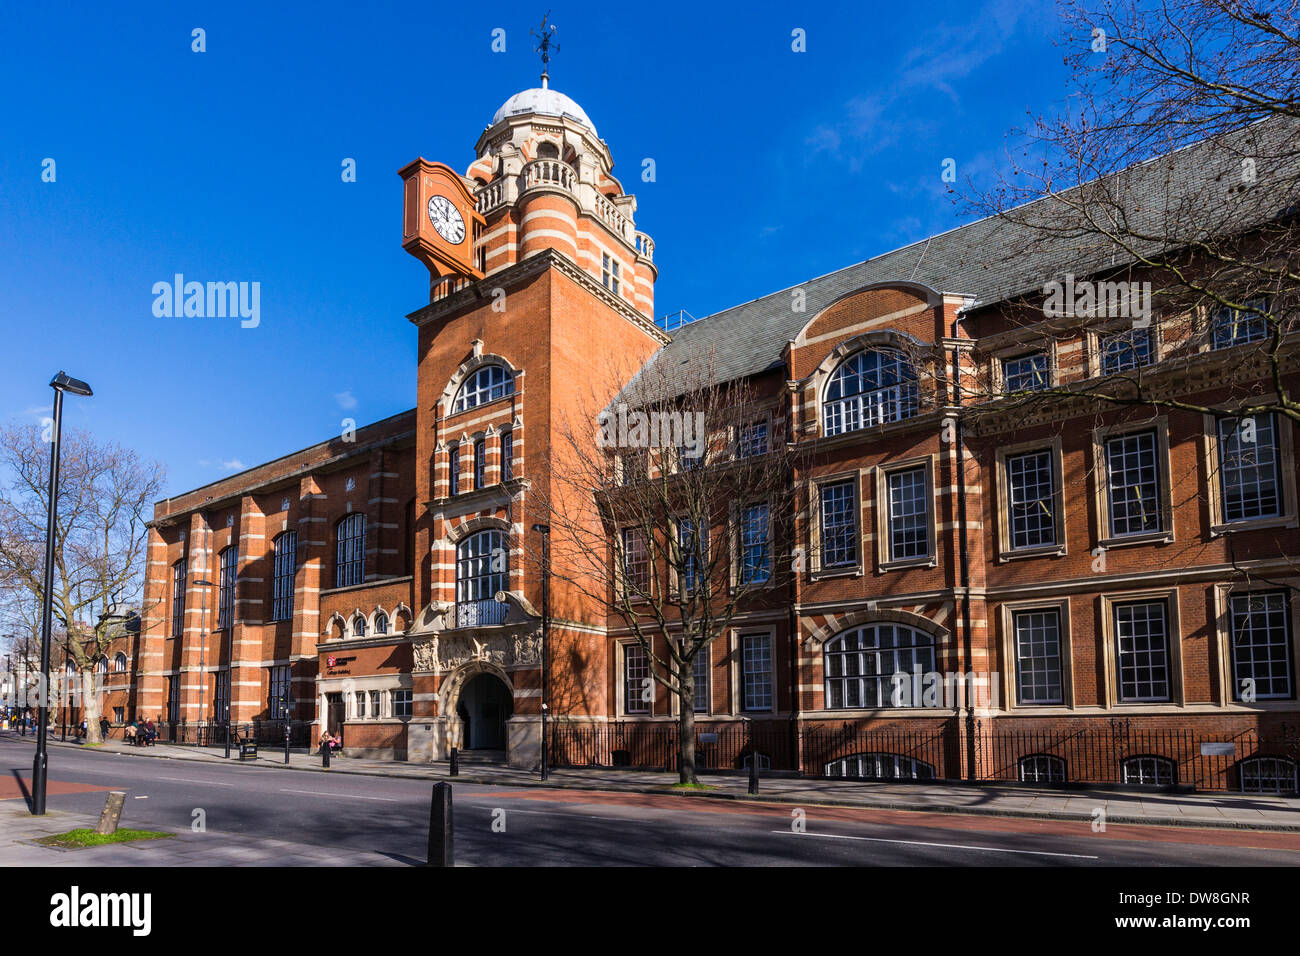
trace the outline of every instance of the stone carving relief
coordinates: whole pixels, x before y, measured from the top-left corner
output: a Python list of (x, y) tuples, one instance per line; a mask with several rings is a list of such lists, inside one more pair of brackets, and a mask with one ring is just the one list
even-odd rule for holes
[(493, 636), (480, 640), (468, 634), (444, 634), (413, 644), (414, 668), (439, 673), (456, 668), (467, 662), (476, 660), (489, 662), (503, 668), (514, 665), (535, 665), (540, 663), (541, 649), (540, 631), (525, 635)]

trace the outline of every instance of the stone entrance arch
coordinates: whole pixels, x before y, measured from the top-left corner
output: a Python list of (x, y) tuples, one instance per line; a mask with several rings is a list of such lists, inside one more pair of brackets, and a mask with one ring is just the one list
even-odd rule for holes
[[(486, 676), (499, 682), (506, 712), (502, 719), (502, 725), (513, 714), (514, 686), (508, 675), (502, 668), (488, 660), (477, 659), (466, 662), (455, 669), (444, 682), (439, 692), (439, 713), (445, 717), (447, 729), (447, 746), (464, 750), (481, 743), (482, 733), (472, 733), (465, 720), (487, 719), (480, 707), (485, 686), (483, 681), (475, 682), (475, 678)], [(486, 749), (507, 749), (508, 734), (503, 730), (500, 746)], [(472, 683), (476, 686), (466, 693)], [(467, 713), (472, 708), (476, 713)]]

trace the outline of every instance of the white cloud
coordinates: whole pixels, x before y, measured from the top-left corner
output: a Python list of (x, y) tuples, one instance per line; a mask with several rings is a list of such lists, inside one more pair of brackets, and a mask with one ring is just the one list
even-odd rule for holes
[(340, 409), (345, 410), (355, 410), (358, 406), (358, 401), (352, 393), (350, 389), (339, 393), (335, 393), (334, 397)]

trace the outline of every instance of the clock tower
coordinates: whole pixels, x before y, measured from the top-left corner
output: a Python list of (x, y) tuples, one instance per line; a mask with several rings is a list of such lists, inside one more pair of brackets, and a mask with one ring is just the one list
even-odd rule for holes
[(418, 158), (398, 172), (403, 180), (403, 248), (424, 263), (430, 272), (431, 292), (438, 286), (482, 278), (484, 273), (475, 266), (473, 252), (485, 220), (475, 209), (475, 199), (462, 179), (448, 166)]

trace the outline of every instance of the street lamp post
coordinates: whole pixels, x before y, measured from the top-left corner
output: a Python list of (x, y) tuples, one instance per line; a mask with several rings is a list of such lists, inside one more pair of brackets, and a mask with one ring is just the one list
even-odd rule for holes
[(48, 758), (46, 740), (49, 716), (48, 697), (55, 539), (60, 453), (63, 394), (65, 390), (77, 395), (88, 396), (93, 394), (89, 385), (60, 371), (49, 384), (55, 391), (47, 519), (47, 528), (42, 598), (41, 631), (41, 671), (43, 684), (38, 701), (38, 720), (36, 750), (33, 765), (32, 790), (32, 815), (45, 815), (46, 801)]
[(546, 721), (548, 706), (548, 656), (549, 604), (549, 580), (551, 571), (550, 558), (550, 525), (538, 523), (533, 525), (533, 530), (542, 536), (543, 565), (542, 588), (541, 676), (541, 726), (540, 779), (545, 782), (548, 777)]
[(284, 724), (284, 761), (286, 765), (290, 763), (290, 727), (289, 704), (289, 696), (287, 688), (282, 699), (282, 709)]

